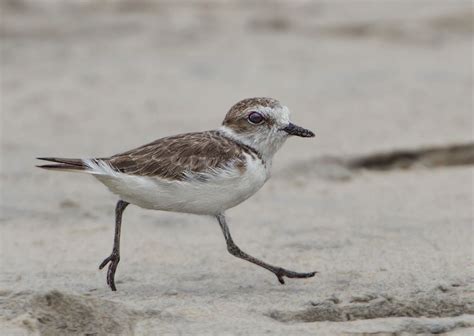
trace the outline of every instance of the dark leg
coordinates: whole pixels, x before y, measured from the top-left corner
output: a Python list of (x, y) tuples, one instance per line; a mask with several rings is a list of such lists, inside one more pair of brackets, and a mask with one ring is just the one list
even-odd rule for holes
[(114, 280), (115, 274), (118, 264), (120, 260), (120, 240), (121, 230), (122, 214), (125, 208), (130, 204), (126, 202), (121, 200), (117, 204), (115, 210), (115, 229), (114, 242), (113, 247), (112, 254), (108, 257), (100, 264), (99, 269), (102, 269), (110, 262), (107, 273), (107, 283), (110, 287), (112, 291), (116, 291), (115, 281)]
[(285, 283), (283, 277), (294, 278), (306, 278), (313, 277), (317, 272), (304, 273), (300, 273), (292, 271), (287, 270), (280, 267), (273, 266), (251, 256), (244, 252), (234, 243), (227, 225), (224, 214), (221, 214), (216, 216), (219, 223), (223, 232), (226, 242), (228, 251), (233, 255), (237, 257), (248, 261), (264, 268), (270, 271), (276, 275), (280, 283), (283, 284)]

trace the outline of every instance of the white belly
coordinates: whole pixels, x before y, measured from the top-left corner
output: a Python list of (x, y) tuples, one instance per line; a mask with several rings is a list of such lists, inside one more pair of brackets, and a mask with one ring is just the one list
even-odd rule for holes
[(261, 188), (269, 177), (269, 169), (259, 160), (248, 157), (245, 171), (241, 172), (237, 167), (233, 167), (206, 174), (205, 179), (190, 178), (182, 181), (172, 181), (155, 177), (136, 176), (117, 173), (110, 175), (94, 175), (114, 193), (120, 196), (122, 200), (141, 207), (150, 209), (208, 215), (216, 215), (239, 204), (251, 196)]

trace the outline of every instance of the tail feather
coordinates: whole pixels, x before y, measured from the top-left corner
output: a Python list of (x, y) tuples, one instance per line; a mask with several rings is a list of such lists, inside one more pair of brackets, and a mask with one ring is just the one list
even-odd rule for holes
[(84, 171), (88, 169), (88, 168), (84, 163), (82, 159), (59, 158), (49, 157), (41, 157), (36, 159), (45, 161), (54, 162), (55, 164), (36, 165), (36, 167), (53, 170), (72, 171)]

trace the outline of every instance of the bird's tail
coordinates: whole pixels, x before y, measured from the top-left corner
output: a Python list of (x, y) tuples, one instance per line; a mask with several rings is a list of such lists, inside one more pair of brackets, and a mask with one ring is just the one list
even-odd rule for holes
[(51, 157), (41, 157), (36, 159), (52, 162), (55, 164), (49, 164), (39, 165), (35, 166), (37, 167), (45, 169), (62, 171), (79, 172), (87, 172), (88, 167), (82, 159), (59, 158)]

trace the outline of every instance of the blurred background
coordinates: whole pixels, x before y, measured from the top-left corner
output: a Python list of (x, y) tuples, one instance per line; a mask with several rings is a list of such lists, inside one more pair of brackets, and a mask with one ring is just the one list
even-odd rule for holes
[[(381, 149), (461, 142), (472, 138), (472, 10), (470, 1), (240, 1), (150, 1), (112, 0), (108, 1), (4, 0), (2, 4), (2, 92), (5, 129), (3, 145), (14, 146), (13, 140), (30, 142), (32, 130), (48, 135), (46, 141), (35, 141), (39, 151), (77, 155), (109, 154), (160, 136), (182, 131), (215, 128), (232, 104), (245, 97), (270, 96), (279, 99), (292, 110), (294, 120), (315, 130), (319, 137), (315, 144), (290, 143), (285, 155), (310, 156), (322, 153), (343, 154)], [(70, 144), (79, 140), (81, 144), (78, 152)], [(125, 132), (128, 140), (124, 143), (119, 139)]]
[[(4, 329), (21, 333), (26, 329), (48, 334), (57, 327), (55, 318), (46, 323), (37, 322), (45, 313), (64, 321), (75, 321), (75, 313), (64, 308), (64, 302), (81, 302), (91, 296), (97, 301), (85, 301), (93, 310), (90, 332), (175, 332), (178, 324), (181, 332), (217, 330), (312, 334), (309, 324), (280, 327), (282, 322), (336, 320), (360, 302), (352, 298), (374, 293), (376, 298), (387, 292), (412, 310), (420, 307), (415, 292), (452, 304), (454, 311), (433, 313), (434, 318), (474, 313), (472, 296), (464, 286), (472, 279), (473, 213), (473, 3), (468, 0), (303, 1), (69, 0), (1, 0), (1, 70), (1, 243), (2, 295), (11, 303), (0, 307)], [(230, 106), (241, 99), (256, 96), (275, 97), (291, 109), (293, 121), (316, 132), (315, 140), (290, 139), (274, 159), (274, 177), (256, 196), (231, 212), (231, 229), (242, 248), (275, 263), (322, 272), (318, 280), (290, 284), (291, 291), (277, 285), (272, 277), (227, 256), (218, 227), (207, 218), (130, 209), (126, 216), (122, 261), (117, 275), (123, 296), (112, 296), (95, 264), (107, 256), (112, 243), (114, 197), (99, 184), (84, 176), (48, 173), (34, 168), (36, 156), (88, 157), (110, 155), (171, 134), (217, 128)], [(323, 301), (335, 294), (340, 305), (309, 310), (308, 298)], [(121, 319), (104, 326), (103, 321), (111, 318), (106, 301), (120, 302)], [(395, 317), (378, 308), (370, 310), (359, 319)], [(398, 332), (412, 332), (400, 321)], [(392, 331), (383, 321), (375, 329)], [(449, 291), (430, 291), (444, 285)], [(52, 296), (58, 306), (47, 305)], [(472, 319), (461, 323), (474, 326)]]

